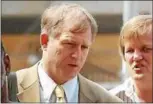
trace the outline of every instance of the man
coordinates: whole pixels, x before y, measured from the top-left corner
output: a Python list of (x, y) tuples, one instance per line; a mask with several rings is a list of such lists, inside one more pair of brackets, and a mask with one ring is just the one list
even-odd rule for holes
[(80, 6), (76, 4), (60, 4), (62, 5), (57, 5), (47, 8), (44, 12), (42, 16), (41, 23), (41, 33), (40, 37), (41, 47), (43, 52), (42, 54), (42, 58), (37, 64), (32, 67), (17, 71), (16, 74), (17, 75), (18, 89), (17, 97), (20, 102), (72, 102), (78, 103), (83, 102), (89, 103), (96, 102), (121, 102), (121, 100), (116, 97), (111, 95), (104, 89), (99, 85), (93, 82), (88, 80), (79, 74), (80, 71), (84, 64), (88, 54), (90, 46), (94, 40), (95, 36), (97, 32), (97, 24), (93, 18), (85, 9)]
[(9, 101), (8, 98), (8, 90), (7, 81), (7, 77), (10, 71), (10, 60), (8, 54), (7, 55), (4, 49), (2, 42), (1, 44), (1, 102), (3, 103), (7, 103)]

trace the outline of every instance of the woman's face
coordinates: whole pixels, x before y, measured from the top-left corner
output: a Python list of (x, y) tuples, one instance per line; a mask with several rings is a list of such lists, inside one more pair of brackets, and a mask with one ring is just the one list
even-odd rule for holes
[(144, 36), (140, 36), (137, 38), (133, 38), (125, 40), (124, 47), (125, 45), (125, 50), (124, 54), (125, 60), (127, 64), (129, 67), (129, 71), (131, 75), (131, 77), (135, 80), (142, 80), (147, 81), (152, 83), (152, 47), (153, 49), (152, 44), (152, 33)]

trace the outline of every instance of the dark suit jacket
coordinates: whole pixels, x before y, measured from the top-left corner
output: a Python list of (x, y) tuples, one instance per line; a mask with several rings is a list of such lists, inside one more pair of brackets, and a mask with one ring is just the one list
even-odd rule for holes
[[(21, 102), (40, 102), (40, 97), (39, 82), (38, 73), (37, 71), (39, 62), (37, 64), (29, 68), (23, 69), (16, 72), (17, 78), (17, 82), (18, 90), (17, 97), (20, 103)], [(107, 91), (99, 85), (94, 82), (91, 81), (82, 76), (83, 75), (78, 74), (79, 86), (79, 102), (90, 103), (110, 102), (123, 102), (120, 99), (115, 96), (112, 95)]]

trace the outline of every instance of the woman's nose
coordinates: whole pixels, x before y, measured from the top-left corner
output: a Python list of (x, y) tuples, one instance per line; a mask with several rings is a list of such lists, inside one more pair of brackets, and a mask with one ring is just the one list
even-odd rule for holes
[(139, 51), (135, 51), (134, 54), (134, 59), (135, 61), (139, 61), (139, 60), (143, 59), (143, 56), (141, 52)]

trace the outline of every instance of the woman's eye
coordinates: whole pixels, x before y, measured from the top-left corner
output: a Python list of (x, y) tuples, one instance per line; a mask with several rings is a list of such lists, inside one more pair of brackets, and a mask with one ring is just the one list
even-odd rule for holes
[(124, 52), (128, 53), (132, 53), (134, 51), (131, 49), (129, 49)]
[(143, 51), (146, 52), (152, 51), (152, 48), (150, 48), (145, 47), (144, 46)]

